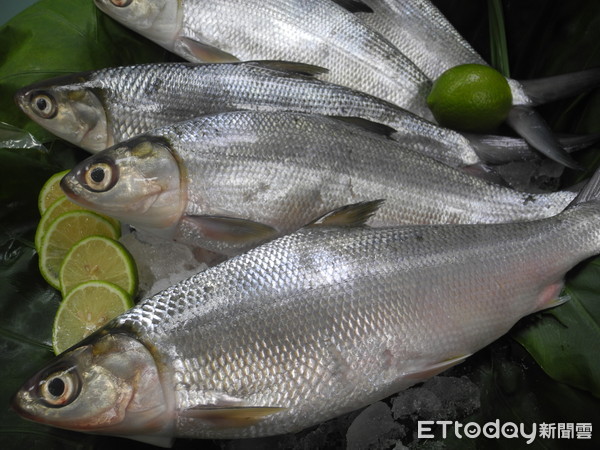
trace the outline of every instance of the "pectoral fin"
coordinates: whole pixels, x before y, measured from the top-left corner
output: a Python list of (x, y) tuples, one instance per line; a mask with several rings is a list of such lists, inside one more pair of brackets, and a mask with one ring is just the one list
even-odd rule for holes
[(226, 52), (208, 44), (204, 43), (186, 37), (182, 37), (178, 39), (183, 48), (193, 57), (201, 62), (212, 63), (239, 62), (238, 58)]
[[(466, 133), (462, 133), (471, 143), (481, 160), (489, 164), (503, 164), (514, 161), (524, 161), (537, 159), (542, 155), (536, 151), (523, 139), (504, 136), (489, 135)], [(581, 150), (589, 147), (600, 141), (600, 133), (575, 136), (557, 136), (560, 145), (569, 153)]]
[(198, 419), (208, 422), (218, 428), (229, 428), (233, 427), (237, 428), (255, 425), (268, 416), (285, 410), (288, 408), (276, 407), (236, 406), (219, 407), (211, 406), (198, 406), (186, 410), (181, 413), (182, 416)]
[(417, 381), (421, 381), (429, 378), (439, 374), (452, 367), (462, 362), (471, 355), (467, 354), (445, 360), (427, 367), (423, 368), (423, 369), (406, 374), (406, 378), (413, 379)]
[(592, 68), (586, 70), (544, 78), (520, 81), (523, 91), (532, 102), (534, 106), (558, 100), (580, 94), (585, 91), (600, 86), (600, 68)]
[(268, 225), (253, 221), (234, 217), (218, 216), (187, 216), (186, 220), (191, 221), (206, 238), (215, 240), (241, 244), (270, 239), (278, 235), (278, 231), (274, 228)]

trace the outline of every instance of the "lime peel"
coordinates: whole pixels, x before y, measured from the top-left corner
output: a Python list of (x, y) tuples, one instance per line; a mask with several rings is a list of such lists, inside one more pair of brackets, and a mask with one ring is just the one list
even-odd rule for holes
[(90, 281), (77, 285), (64, 299), (60, 305), (54, 320), (52, 332), (52, 341), (54, 352), (59, 354), (77, 343), (107, 323), (115, 317), (125, 312), (133, 306), (131, 296), (121, 288), (111, 283), (103, 281)]
[(440, 125), (461, 131), (482, 133), (494, 131), (506, 118), (512, 106), (512, 95), (510, 87), (505, 77), (494, 69), (488, 66), (477, 64), (464, 64), (448, 69), (433, 83), (427, 102), (435, 118)]
[(68, 169), (54, 174), (45, 182), (38, 197), (38, 208), (41, 215), (57, 200), (61, 197), (65, 195), (60, 186), (60, 181), (70, 170)]
[(46, 233), (42, 238), (39, 253), (39, 267), (43, 277), (55, 288), (60, 289), (58, 276), (63, 259), (72, 246), (83, 238), (94, 235), (102, 235), (114, 239), (118, 239), (120, 235), (120, 229), (107, 219), (93, 212), (76, 210), (64, 213), (50, 224)]
[(126, 248), (119, 242), (103, 236), (90, 236), (76, 243), (67, 253), (62, 263), (59, 274), (60, 285), (63, 296), (68, 295), (69, 291), (81, 283), (92, 280), (108, 281), (124, 289), (131, 297), (137, 292), (138, 279), (137, 270), (134, 259)]

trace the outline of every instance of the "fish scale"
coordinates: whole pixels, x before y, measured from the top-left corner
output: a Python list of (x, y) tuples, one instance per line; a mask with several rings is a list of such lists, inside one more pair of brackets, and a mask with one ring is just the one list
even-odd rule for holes
[[(263, 59), (293, 61), (317, 65), (329, 69), (323, 79), (371, 94), (407, 109), (423, 117), (433, 118), (424, 99), (431, 82), (410, 60), (379, 34), (366, 27), (356, 16), (330, 0), (286, 1), (269, 0), (261, 1), (222, 0), (209, 2), (198, 0), (153, 2), (164, 6), (161, 12), (149, 11), (136, 1), (126, 7), (118, 8), (106, 0), (95, 0), (100, 9), (125, 25), (151, 39), (188, 60), (198, 62), (222, 61)], [(163, 16), (171, 17), (170, 21), (164, 21)], [(223, 17), (229, 18), (225, 23)]]
[[(168, 350), (160, 358), (181, 369), (172, 373), (177, 409), (182, 411), (208, 402), (204, 392), (220, 392), (245, 401), (246, 405), (283, 406), (287, 408), (244, 430), (212, 430), (190, 417), (179, 417), (175, 435), (198, 437), (243, 437), (295, 431), (298, 423), (313, 424), (357, 407), (419, 381), (408, 375), (441, 361), (474, 352), (508, 330), (517, 319), (546, 305), (537, 304), (542, 287), (560, 279), (576, 258), (598, 252), (598, 235), (592, 221), (598, 219), (598, 205), (542, 222), (483, 227), (407, 227), (398, 229), (308, 230), (281, 239), (192, 278), (156, 296), (119, 318), (112, 326), (134, 329), (138, 338)], [(177, 315), (154, 305), (175, 304), (184, 311)], [(152, 327), (144, 326), (156, 315), (161, 319)], [(192, 392), (184, 379), (191, 380), (198, 392)], [(210, 285), (210, 293), (196, 287)], [(500, 290), (494, 280), (506, 283)], [(363, 398), (360, 405), (349, 399)]]
[[(13, 407), (28, 418), (59, 427), (128, 437), (167, 446), (171, 437), (206, 438), (242, 438), (294, 432), (366, 405), (439, 373), (503, 335), (523, 316), (558, 304), (557, 299), (565, 273), (578, 263), (600, 251), (600, 200), (597, 173), (572, 206), (557, 216), (536, 221), (486, 225), (442, 225), (377, 228), (354, 226), (312, 225), (261, 246), (178, 283), (135, 306), (62, 355), (25, 383), (12, 402)], [(55, 379), (73, 382), (80, 387), (60, 393)], [(51, 393), (43, 388), (48, 382), (57, 386)], [(60, 405), (47, 405), (63, 394)], [(340, 209), (347, 215), (356, 206)]]
[[(303, 2), (259, 1), (227, 1), (211, 2), (183, 2), (184, 20), (182, 35), (195, 39), (199, 36), (206, 37), (209, 43), (244, 60), (290, 60), (318, 65), (329, 69), (329, 73), (322, 75), (323, 79), (359, 90), (399, 105), (423, 117), (432, 117), (424, 101), (425, 92), (430, 86), (430, 82), (410, 60), (377, 34), (360, 26), (360, 22), (332, 2), (312, 1)], [(225, 25), (221, 17), (227, 17), (244, 20), (244, 26), (232, 26), (230, 22)], [(275, 46), (271, 43), (281, 42), (281, 36), (287, 36), (289, 40), (285, 46)], [(306, 17), (315, 18), (311, 23), (306, 21)], [(239, 13), (243, 5), (244, 13)]]
[(457, 65), (470, 63), (488, 65), (485, 61), (456, 30), (433, 4), (428, 0), (363, 0), (374, 11), (369, 13), (357, 13), (363, 22), (380, 33), (413, 61), (430, 79), (435, 80), (445, 71)]
[[(271, 226), (268, 238), (293, 231), (336, 206), (379, 198), (386, 200), (369, 224), (377, 226), (417, 223), (491, 223), (534, 219), (557, 214), (575, 197), (575, 193), (566, 191), (544, 194), (532, 194), (514, 191), (466, 174), (405, 148), (402, 144), (366, 130), (328, 117), (276, 112), (237, 111), (201, 117), (157, 130), (94, 155), (82, 162), (64, 178), (62, 186), (72, 200), (96, 211), (117, 217), (125, 223), (221, 253), (234, 254), (265, 239), (266, 235), (250, 226), (248, 239), (213, 237), (204, 227), (208, 224), (223, 225), (215, 216), (234, 218)], [(86, 188), (86, 174), (105, 161), (112, 161), (111, 173), (119, 174), (113, 185), (103, 193)], [(129, 158), (139, 150), (148, 148), (156, 154), (151, 158)], [(173, 186), (156, 189), (152, 186), (161, 180), (172, 180)], [(150, 175), (137, 174), (135, 167), (148, 164)], [(154, 205), (166, 206), (168, 211), (153, 210)]]

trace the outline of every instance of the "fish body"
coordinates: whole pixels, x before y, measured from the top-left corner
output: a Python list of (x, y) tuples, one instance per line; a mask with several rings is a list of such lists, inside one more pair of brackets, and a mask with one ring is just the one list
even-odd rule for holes
[[(597, 200), (575, 206), (555, 217), (532, 222), (486, 225), (449, 225), (378, 228), (311, 226), (266, 244), (187, 279), (146, 300), (64, 354), (28, 381), (13, 399), (13, 407), (24, 416), (57, 427), (144, 439), (174, 437), (211, 438), (242, 438), (294, 432), (378, 400), (447, 369), (507, 332), (521, 317), (556, 304), (565, 272), (581, 261), (600, 252), (600, 205)], [(68, 393), (62, 385), (76, 384)]]
[(235, 0), (206, 1), (200, 0), (134, 0), (118, 5), (112, 0), (95, 0), (96, 5), (111, 17), (186, 59), (193, 62), (216, 62), (260, 60), (284, 60), (316, 65), (328, 69), (328, 73), (322, 75), (323, 79), (355, 89), (383, 99), (428, 119), (433, 118), (424, 100), (432, 83), (409, 59), (383, 37), (366, 26), (348, 10), (330, 0), (253, 0), (249, 1)]
[(514, 191), (451, 168), (430, 158), (404, 148), (400, 143), (364, 129), (332, 118), (295, 113), (241, 111), (206, 116), (160, 129), (113, 147), (84, 160), (64, 178), (61, 185), (73, 201), (138, 227), (150, 230), (221, 253), (233, 254), (262, 240), (293, 231), (336, 206), (379, 198), (387, 200), (369, 224), (375, 226), (435, 223), (493, 223), (534, 219), (551, 216), (561, 211), (576, 195), (571, 192), (532, 194)]
[[(365, 119), (391, 127), (392, 136), (409, 147), (455, 167), (466, 167), (483, 163), (477, 154), (477, 144), (455, 131), (440, 127), (392, 104), (358, 91), (316, 79), (313, 75), (324, 70), (312, 66), (294, 63), (262, 62), (208, 64), (162, 63), (110, 68), (47, 80), (23, 88), (15, 95), (17, 103), (28, 116), (57, 135), (91, 152), (96, 152), (150, 130), (205, 114), (237, 110), (275, 111), (280, 110)], [(54, 112), (49, 114), (38, 107), (40, 101)]]

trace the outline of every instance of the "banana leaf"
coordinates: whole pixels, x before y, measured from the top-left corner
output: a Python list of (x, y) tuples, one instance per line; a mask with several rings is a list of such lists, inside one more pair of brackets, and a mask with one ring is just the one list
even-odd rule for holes
[[(101, 14), (90, 0), (41, 0), (0, 28), (0, 148), (0, 173), (0, 372), (3, 380), (0, 389), (0, 433), (0, 448), (13, 449), (27, 447), (50, 449), (56, 448), (101, 449), (124, 443), (121, 439), (64, 431), (25, 421), (6, 408), (10, 398), (23, 381), (53, 356), (50, 345), (52, 320), (61, 296), (40, 277), (32, 241), (39, 218), (36, 199), (43, 182), (52, 174), (75, 165), (86, 153), (52, 136), (19, 112), (12, 99), (15, 89), (51, 76), (111, 66), (177, 59), (172, 55)], [(521, 320), (509, 334), (450, 373), (471, 378), (481, 389), (481, 409), (463, 420), (488, 421), (498, 419), (520, 422), (593, 422), (593, 441), (567, 443), (587, 446), (600, 441), (600, 351), (600, 259), (592, 259), (569, 274), (566, 290), (571, 299), (566, 305)], [(554, 0), (502, 1), (506, 31), (506, 54), (512, 78), (528, 79), (600, 66), (600, 9), (596, 0), (568, 2)], [(337, 420), (324, 427), (294, 435), (267, 439), (218, 442), (177, 440), (174, 448), (344, 448), (348, 420)], [(600, 92), (596, 90), (540, 109), (555, 131), (570, 134), (600, 132)], [(485, 58), (490, 60), (491, 46), (488, 30), (487, 3), (480, 0), (438, 0), (433, 2)], [(558, 448), (566, 442), (545, 440), (529, 447), (524, 441), (496, 442), (481, 438), (469, 441), (445, 440), (446, 448)], [(588, 169), (584, 174), (568, 171), (562, 179), (565, 187), (588, 175), (599, 166), (599, 148), (592, 148), (576, 156)], [(433, 443), (413, 442), (411, 446), (439, 449)], [(124, 441), (131, 449), (151, 447), (138, 442)]]

